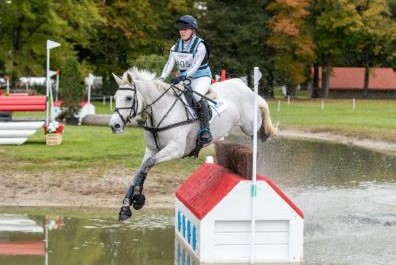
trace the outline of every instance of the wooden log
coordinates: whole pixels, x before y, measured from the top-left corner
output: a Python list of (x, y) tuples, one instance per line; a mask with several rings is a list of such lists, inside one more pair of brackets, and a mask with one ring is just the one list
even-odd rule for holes
[(216, 141), (215, 144), (216, 160), (217, 164), (218, 164), (245, 178), (250, 180), (252, 177), (252, 151), (249, 147), (239, 144), (234, 143), (227, 141)]

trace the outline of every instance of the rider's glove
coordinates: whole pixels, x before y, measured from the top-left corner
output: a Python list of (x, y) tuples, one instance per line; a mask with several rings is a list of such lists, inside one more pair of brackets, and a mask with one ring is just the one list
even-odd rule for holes
[(186, 79), (186, 76), (182, 74), (179, 75), (179, 76), (174, 79), (173, 80), (173, 85), (175, 85)]

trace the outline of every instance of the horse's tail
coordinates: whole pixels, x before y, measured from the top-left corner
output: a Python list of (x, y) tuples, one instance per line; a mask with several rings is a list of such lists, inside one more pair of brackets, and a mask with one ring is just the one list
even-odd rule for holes
[(264, 141), (269, 137), (273, 137), (276, 135), (277, 129), (272, 123), (271, 119), (270, 114), (269, 108), (267, 103), (263, 98), (259, 96), (258, 99), (258, 106), (262, 113), (262, 123), (261, 127), (259, 131), (259, 135), (262, 141)]

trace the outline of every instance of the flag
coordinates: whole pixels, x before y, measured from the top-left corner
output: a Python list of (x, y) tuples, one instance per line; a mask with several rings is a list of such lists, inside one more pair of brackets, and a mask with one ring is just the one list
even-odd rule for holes
[(60, 46), (61, 44), (54, 41), (48, 40), (47, 41), (46, 48), (49, 49), (50, 49)]
[(254, 85), (258, 85), (259, 80), (261, 79), (262, 75), (258, 67), (254, 67)]

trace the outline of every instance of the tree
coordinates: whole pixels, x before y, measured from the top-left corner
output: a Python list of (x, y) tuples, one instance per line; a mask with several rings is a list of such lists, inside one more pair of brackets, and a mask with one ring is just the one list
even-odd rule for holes
[(65, 65), (61, 70), (60, 87), (60, 97), (62, 101), (62, 107), (65, 108), (64, 112), (60, 115), (60, 119), (71, 117), (78, 113), (80, 107), (80, 103), (83, 97), (84, 87), (83, 82), (83, 78), (80, 69), (80, 65), (75, 58), (68, 58)]
[(270, 18), (268, 25), (271, 34), (265, 43), (275, 51), (273, 58), (275, 70), (277, 73), (277, 79), (288, 86), (288, 95), (294, 95), (296, 87), (307, 80), (307, 70), (315, 59), (314, 46), (312, 38), (312, 28), (306, 23), (306, 19), (309, 14), (307, 10), (310, 4), (310, 0), (292, 1), (294, 0), (275, 0), (268, 3), (266, 9), (270, 14)]
[(361, 19), (356, 10), (355, 5), (348, 0), (322, 0), (316, 2), (315, 11), (316, 16), (315, 23), (314, 36), (316, 47), (316, 52), (318, 56), (318, 64), (322, 66), (322, 82), (323, 96), (327, 98), (328, 94), (329, 81), (332, 64), (346, 64), (347, 52), (353, 49), (355, 38), (362, 25)]
[(361, 17), (362, 25), (358, 34), (356, 43), (357, 49), (360, 55), (359, 57), (365, 69), (364, 86), (364, 97), (368, 97), (368, 91), (370, 68), (386, 63), (395, 66), (396, 64), (396, 21), (392, 19), (392, 14), (386, 3), (381, 0), (372, 0), (366, 1), (358, 0), (356, 8)]
[(104, 81), (104, 94), (113, 94), (116, 87), (112, 79), (112, 72), (117, 73), (122, 73), (129, 68), (134, 65), (134, 60), (143, 54), (152, 54), (157, 40), (156, 34), (157, 30), (157, 26), (160, 22), (157, 13), (154, 11), (150, 2), (143, 0), (135, 0), (133, 4), (127, 1), (117, 0), (106, 1), (100, 10), (102, 16), (106, 18), (106, 25), (96, 27), (97, 35), (91, 40), (89, 49), (85, 50), (81, 54), (82, 58), (88, 60), (90, 64), (95, 66), (93, 71), (102, 76)]
[(69, 0), (60, 2), (53, 0), (23, 0), (19, 1), (0, 1), (2, 13), (0, 20), (0, 61), (5, 61), (4, 72), (11, 75), (15, 81), (17, 76), (44, 76), (46, 51), (45, 46), (48, 37), (63, 44), (53, 56), (54, 66), (58, 67), (64, 63), (68, 58), (76, 56), (75, 47), (79, 45), (84, 45), (88, 46), (87, 37), (91, 31), (91, 25), (96, 23), (101, 20), (96, 11), (96, 5), (94, 0), (76, 1)]

